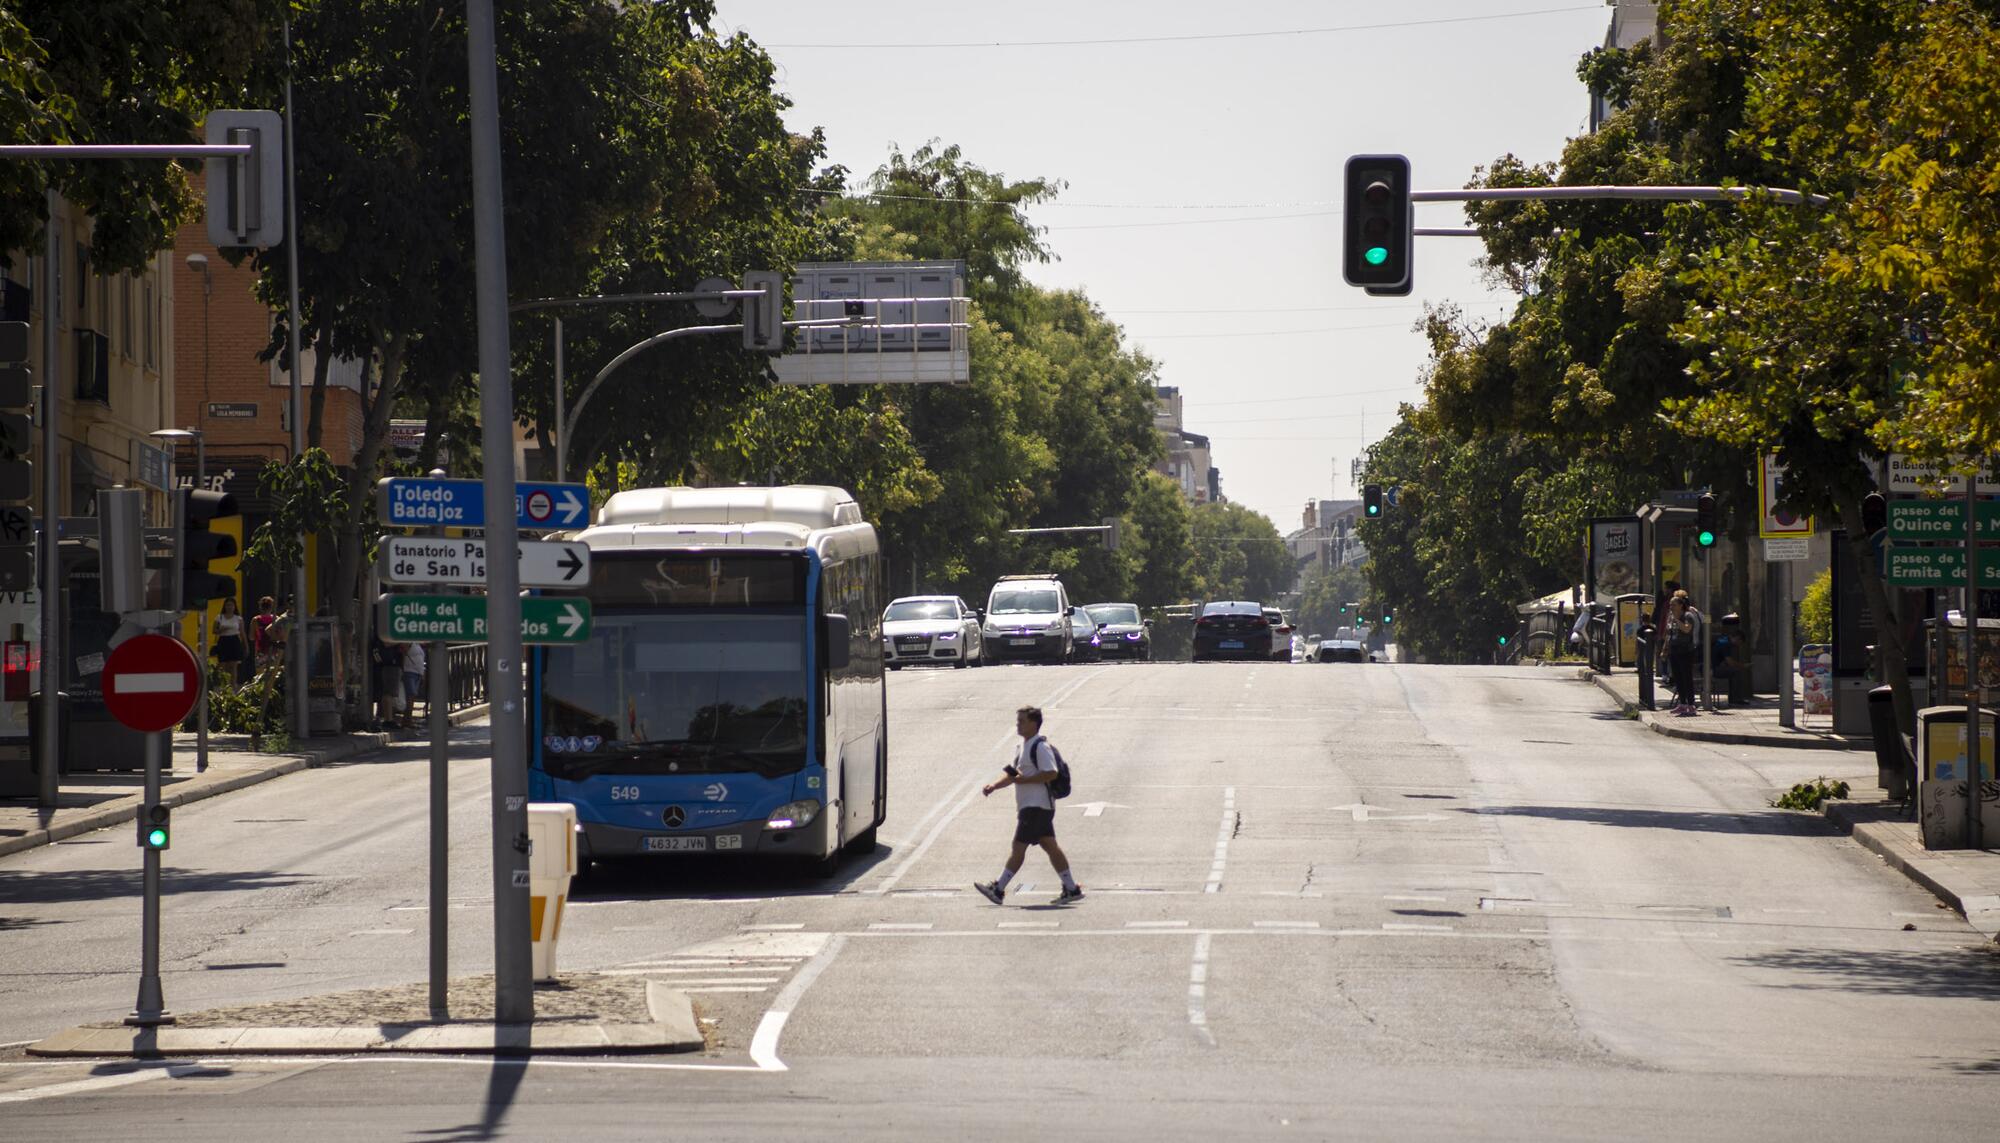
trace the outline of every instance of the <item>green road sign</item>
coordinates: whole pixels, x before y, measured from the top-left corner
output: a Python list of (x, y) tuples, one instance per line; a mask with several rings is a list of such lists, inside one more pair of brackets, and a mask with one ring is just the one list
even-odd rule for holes
[[(1961, 498), (1952, 500), (1936, 499), (1911, 499), (1893, 500), (1888, 503), (1888, 534), (1894, 540), (1960, 541), (1965, 537), (1964, 502)], [(1978, 503), (1979, 539), (2000, 541), (2000, 501), (1982, 500)]]
[[(488, 599), (483, 596), (391, 594), (382, 596), (378, 604), (379, 629), (387, 642), (486, 642)], [(587, 641), (592, 631), (592, 609), (587, 599), (530, 596), (521, 598), (523, 642), (534, 644), (573, 644)]]
[[(1963, 587), (1966, 581), (1966, 570), (1962, 548), (1915, 547), (1904, 544), (1890, 545), (1886, 554), (1889, 583), (1914, 587)], [(2000, 588), (2000, 549), (1979, 548), (1979, 587), (1984, 588)]]

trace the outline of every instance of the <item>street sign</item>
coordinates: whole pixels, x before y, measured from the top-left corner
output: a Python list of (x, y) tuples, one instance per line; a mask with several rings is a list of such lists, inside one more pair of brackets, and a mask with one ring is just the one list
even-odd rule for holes
[[(378, 505), (383, 523), (400, 527), (485, 527), (484, 487), (481, 481), (425, 478), (386, 478), (378, 483)], [(586, 485), (522, 482), (515, 485), (516, 518), (513, 526), (518, 529), (548, 531), (583, 527), (589, 524), (590, 495)]]
[[(1963, 587), (1966, 581), (1966, 568), (1962, 548), (1916, 547), (1896, 543), (1890, 546), (1886, 554), (1888, 580), (1892, 584), (1915, 587)], [(2000, 588), (2000, 549), (1980, 548), (1979, 553), (1979, 586), (1983, 589)]]
[(171, 637), (155, 634), (141, 634), (124, 641), (108, 654), (101, 673), (105, 709), (120, 723), (132, 729), (150, 733), (169, 729), (181, 722), (193, 708), (200, 691), (200, 681), (196, 658), (186, 645)]
[(1810, 537), (1815, 532), (1815, 522), (1811, 516), (1778, 507), (1786, 494), (1785, 482), (1788, 466), (1780, 462), (1771, 454), (1762, 454), (1758, 474), (1758, 489), (1760, 506), (1759, 537), (1766, 540)]
[[(481, 596), (391, 594), (382, 596), (378, 604), (378, 627), (385, 642), (483, 642), (487, 640), (487, 597)], [(590, 602), (573, 597), (521, 597), (522, 638), (525, 643), (556, 644), (581, 643), (589, 639), (593, 625)]]
[[(397, 584), (448, 584), (480, 585), (486, 583), (487, 540), (482, 538), (444, 538), (383, 536), (378, 547), (378, 573), (384, 581)], [(577, 542), (517, 541), (521, 585), (526, 587), (579, 586), (589, 583), (590, 552), (587, 546)]]
[[(1962, 541), (1965, 536), (1964, 500), (1958, 499), (1920, 499), (1888, 501), (1888, 533), (1893, 540)], [(1979, 540), (2000, 540), (2000, 501), (1979, 501), (1976, 515)]]
[[(1964, 476), (1944, 476), (1936, 465), (1919, 465), (1903, 454), (1891, 454), (1888, 460), (1889, 491), (1902, 493), (1939, 492), (1963, 494), (1965, 490)], [(2000, 493), (2000, 478), (1990, 463), (1981, 467), (1976, 494)]]
[(1763, 541), (1766, 562), (1791, 561), (1805, 560), (1809, 558), (1810, 540), (1804, 537), (1770, 538)]

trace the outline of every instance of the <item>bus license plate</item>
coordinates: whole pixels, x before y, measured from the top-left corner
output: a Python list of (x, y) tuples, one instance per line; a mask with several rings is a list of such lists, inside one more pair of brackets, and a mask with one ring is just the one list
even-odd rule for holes
[(1240, 640), (1224, 640), (1219, 643), (1219, 647), (1225, 649), (1244, 649), (1244, 643)]
[(707, 837), (649, 836), (644, 839), (644, 849), (653, 852), (682, 851), (705, 851), (708, 847)]

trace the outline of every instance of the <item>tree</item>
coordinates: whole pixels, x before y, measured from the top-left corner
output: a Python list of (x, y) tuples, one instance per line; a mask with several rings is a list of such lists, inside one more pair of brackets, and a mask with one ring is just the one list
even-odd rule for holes
[(1200, 600), (1249, 600), (1273, 602), (1293, 584), (1295, 569), (1290, 552), (1275, 525), (1265, 516), (1239, 504), (1209, 502), (1193, 506), (1191, 544), (1194, 573), (1193, 593)]

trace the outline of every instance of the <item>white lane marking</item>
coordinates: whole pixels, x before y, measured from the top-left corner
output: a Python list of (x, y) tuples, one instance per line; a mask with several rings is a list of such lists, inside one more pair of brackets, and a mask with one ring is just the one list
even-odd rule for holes
[(805, 958), (816, 955), (824, 949), (832, 934), (825, 932), (780, 931), (744, 933), (707, 942), (679, 950), (678, 956), (693, 958), (714, 958), (734, 960)]
[[(880, 884), (863, 892), (874, 895), (888, 893), (923, 856), (955, 818), (980, 799), (978, 775), (974, 775), (967, 785), (966, 792), (949, 811), (939, 819), (906, 858), (890, 871)], [(1089, 682), (1105, 672), (1107, 668), (1099, 667), (1061, 687), (1042, 704), (1045, 711), (1055, 709)], [(993, 751), (1004, 750), (1018, 736), (1010, 731), (994, 746)], [(949, 804), (956, 793), (956, 786), (933, 809)]]
[(193, 1070), (185, 1067), (165, 1068), (154, 1067), (138, 1071), (115, 1073), (9, 1092), (0, 1093), (0, 1104), (22, 1103), (41, 1099), (96, 1092), (162, 1078), (174, 1073), (184, 1073)]
[(1219, 893), (1225, 871), (1228, 846), (1236, 827), (1235, 786), (1226, 786), (1224, 790), (1223, 807), (1214, 852), (1214, 858), (1204, 888), (1205, 893)]
[(1127, 921), (1125, 927), (1129, 929), (1145, 929), (1186, 928), (1189, 923), (1184, 920), (1157, 920), (1153, 921)]
[(1189, 1022), (1206, 1046), (1214, 1047), (1217, 1043), (1211, 1031), (1207, 1026), (1205, 1004), (1207, 969), (1211, 946), (1211, 936), (1207, 932), (1197, 936), (1192, 958), (1187, 1006)]
[(407, 928), (379, 928), (350, 931), (347, 935), (351, 937), (386, 935), (408, 935), (413, 933), (415, 929)]
[(1382, 930), (1389, 932), (1446, 933), (1454, 932), (1450, 925), (1408, 923), (1383, 923)]
[(28, 1045), (39, 1041), (33, 1039), (23, 1040), (10, 1042), (0, 1043), (0, 1050), (4, 1050)]
[(787, 923), (783, 924), (756, 924), (740, 926), (740, 931), (749, 932), (773, 932), (796, 931), (801, 930), (805, 927), (803, 923)]
[(1425, 903), (1446, 903), (1448, 898), (1441, 896), (1413, 895), (1383, 895), (1382, 899), (1386, 901)]
[(996, 926), (1001, 929), (1017, 929), (1050, 930), (1059, 928), (1060, 923), (1052, 921), (1000, 921)]
[(619, 967), (652, 967), (680, 971), (762, 971), (787, 967), (804, 957), (732, 958), (675, 958), (627, 962)]
[(1285, 921), (1253, 921), (1253, 928), (1262, 929), (1282, 929), (1303, 930), (1316, 929), (1320, 928), (1320, 923), (1316, 921), (1301, 921), (1287, 920)]
[(780, 993), (763, 1016), (754, 1034), (750, 1050), (751, 1059), (762, 1071), (788, 1071), (777, 1053), (783, 1027), (808, 988), (832, 962), (844, 945), (846, 938), (843, 934), (831, 935), (824, 947), (793, 979)]
[(677, 990), (690, 994), (730, 993), (737, 994), (750, 994), (768, 992), (769, 988), (765, 986), (753, 987), (727, 986), (706, 986), (700, 987), (681, 988)]
[(1520, 928), (1518, 931), (1523, 934), (1530, 935), (1548, 935), (1550, 931), (1546, 928)]
[[(727, 977), (705, 977), (662, 981), (676, 989), (688, 991), (711, 990), (706, 986), (769, 985), (779, 983), (783, 976), (767, 976), (753, 977), (731, 976)], [(764, 991), (764, 988), (732, 989), (728, 990)], [(661, 970), (650, 970), (638, 974), (655, 975)], [(624, 972), (620, 975), (633, 975), (634, 973)], [(704, 986), (698, 988), (684, 986)]]
[(868, 928), (873, 931), (929, 931), (934, 927), (931, 922), (901, 923), (878, 922), (869, 924)]

